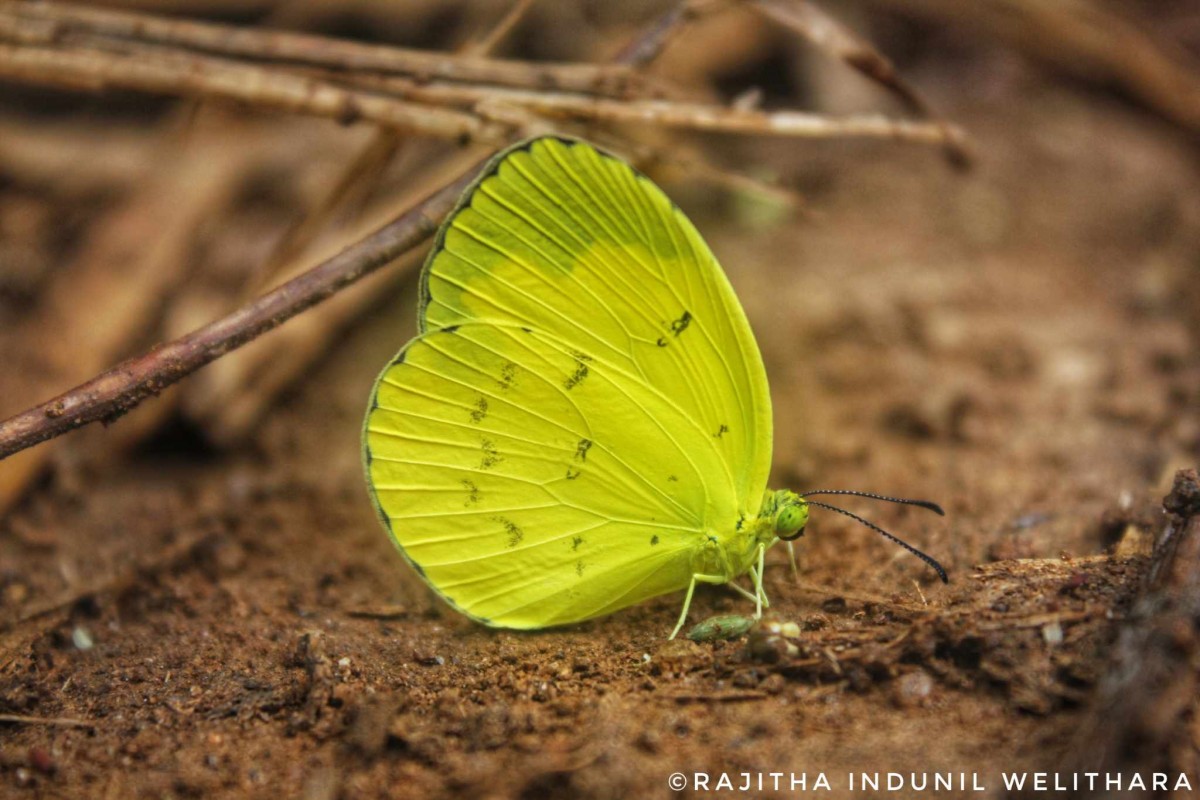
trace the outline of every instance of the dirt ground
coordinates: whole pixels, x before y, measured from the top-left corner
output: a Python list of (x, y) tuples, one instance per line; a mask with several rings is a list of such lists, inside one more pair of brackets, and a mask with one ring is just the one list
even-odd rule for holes
[[(1200, 457), (1200, 313), (1186, 298), (1200, 263), (1200, 182), (1194, 141), (1122, 102), (1005, 62), (924, 77), (944, 111), (975, 136), (976, 169), (958, 175), (931, 150), (862, 143), (737, 142), (727, 157), (768, 164), (797, 180), (812, 213), (774, 226), (702, 186), (667, 185), (709, 240), (741, 296), (765, 356), (776, 410), (773, 487), (860, 489), (940, 501), (947, 517), (862, 502), (850, 506), (941, 560), (952, 577), (945, 587), (922, 564), (850, 520), (814, 511), (794, 579), (780, 548), (768, 555), (772, 620), (799, 624), (798, 637), (759, 631), (729, 642), (666, 641), (681, 599), (667, 596), (586, 624), (530, 634), (486, 629), (457, 615), (434, 597), (393, 550), (367, 502), (359, 460), (361, 417), (374, 374), (414, 329), (412, 282), (362, 321), (242, 447), (219, 450), (182, 422), (103, 470), (60, 460), (53, 474), (0, 524), (0, 713), (42, 718), (44, 724), (0, 724), (0, 795), (7, 797), (298, 797), (703, 797), (691, 774), (766, 773), (826, 774), (834, 796), (850, 796), (849, 772), (963, 773), (999, 797), (1002, 771), (1050, 771), (1071, 758), (1114, 639), (1142, 579), (1172, 473)], [(728, 589), (700, 589), (691, 619), (750, 610)], [(683, 792), (667, 784), (673, 772), (689, 776)], [(796, 796), (769, 786), (752, 794)]]

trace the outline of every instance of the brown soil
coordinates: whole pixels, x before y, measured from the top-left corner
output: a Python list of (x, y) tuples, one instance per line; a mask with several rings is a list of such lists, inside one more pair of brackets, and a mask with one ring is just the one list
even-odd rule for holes
[[(992, 102), (969, 81), (940, 99), (977, 138), (978, 168), (958, 176), (930, 152), (877, 145), (756, 143), (753, 158), (797, 174), (815, 212), (810, 220), (757, 229), (671, 185), (724, 262), (752, 320), (769, 369), (777, 415), (774, 486), (860, 489), (939, 500), (949, 516), (875, 505), (852, 506), (942, 560), (952, 577), (944, 587), (916, 560), (849, 520), (817, 513), (800, 545), (800, 579), (793, 579), (780, 548), (771, 554), (767, 585), (775, 620), (799, 623), (799, 637), (759, 633), (729, 642), (666, 641), (681, 598), (668, 596), (586, 624), (528, 635), (482, 628), (448, 610), (401, 561), (373, 517), (359, 470), (359, 424), (372, 376), (414, 328), (411, 288), (362, 323), (243, 449), (214, 454), (185, 429), (140, 451), (116, 469), (59, 472), (2, 524), (0, 584), (0, 712), (59, 722), (0, 725), (0, 795), (16, 797), (668, 797), (671, 773), (826, 773), (835, 796), (849, 794), (847, 772), (973, 772), (994, 796), (1001, 771), (1052, 770), (1067, 754), (1142, 573), (1173, 468), (1197, 461), (1200, 368), (1180, 287), (1196, 278), (1200, 205), (1194, 148), (1167, 128), (1117, 103), (1031, 82)], [(701, 589), (691, 617), (747, 612), (747, 603), (726, 589)]]

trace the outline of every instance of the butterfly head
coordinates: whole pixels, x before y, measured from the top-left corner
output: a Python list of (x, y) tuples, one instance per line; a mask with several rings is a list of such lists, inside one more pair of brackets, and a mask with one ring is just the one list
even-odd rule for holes
[(783, 541), (792, 541), (802, 536), (808, 521), (809, 513), (809, 506), (807, 501), (800, 497), (795, 496), (785, 501), (776, 511), (773, 522), (774, 533), (777, 538)]

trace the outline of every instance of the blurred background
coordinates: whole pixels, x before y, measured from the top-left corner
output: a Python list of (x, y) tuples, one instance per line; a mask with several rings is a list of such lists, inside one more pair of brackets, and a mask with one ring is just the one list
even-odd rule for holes
[[(774, 552), (768, 588), (780, 614), (805, 629), (807, 645), (664, 643), (678, 598), (665, 598), (596, 622), (532, 636), (485, 630), (445, 609), (392, 551), (367, 502), (359, 462), (361, 417), (374, 374), (415, 331), (415, 285), (425, 245), (103, 425), (94, 425), (0, 460), (0, 784), (46, 796), (387, 796), (395, 792), (501, 796), (657, 796), (675, 770), (1042, 769), (1095, 752), (1126, 766), (1144, 755), (1094, 746), (1114, 651), (1149, 568), (1173, 474), (1200, 461), (1200, 8), (1190, 1), (866, 0), (819, 5), (796, 0), (660, 2), (379, 2), (173, 0), (149, 3), (0, 2), (0, 418), (20, 413), (115, 365), (236, 311), (408, 211), (508, 142), (549, 130), (588, 138), (632, 160), (677, 200), (711, 244), (747, 308), (770, 374), (776, 421), (773, 487), (835, 488), (934, 498), (949, 511), (944, 522), (894, 508), (857, 508), (945, 563), (953, 579), (944, 589), (912, 558), (850, 522), (817, 517), (802, 543), (799, 581)], [(1158, 769), (1195, 770), (1198, 741), (1178, 725), (1191, 699), (1159, 719)], [(744, 608), (717, 588), (698, 598), (693, 617)]]

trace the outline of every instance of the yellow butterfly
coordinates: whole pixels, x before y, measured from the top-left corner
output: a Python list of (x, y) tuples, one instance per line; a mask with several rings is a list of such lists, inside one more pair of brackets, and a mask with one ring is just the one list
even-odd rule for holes
[[(772, 440), (771, 404), (763, 363), (745, 315), (722, 269), (688, 219), (651, 181), (623, 162), (579, 141), (544, 136), (507, 149), (491, 162), (442, 227), (422, 274), (418, 333), (383, 370), (373, 389), (363, 432), (364, 467), (371, 496), (392, 540), (424, 580), (453, 607), (487, 625), (525, 630), (595, 618), (657, 595), (687, 589), (675, 636), (684, 622), (697, 583), (729, 584), (754, 601), (757, 616), (768, 603), (762, 586), (765, 550), (803, 534), (811, 505), (831, 508), (869, 525), (924, 559), (946, 580), (945, 572), (934, 560), (853, 514), (807, 498), (815, 494), (767, 490)], [(941, 512), (934, 503), (864, 495)], [(749, 572), (752, 592), (734, 581)]]

